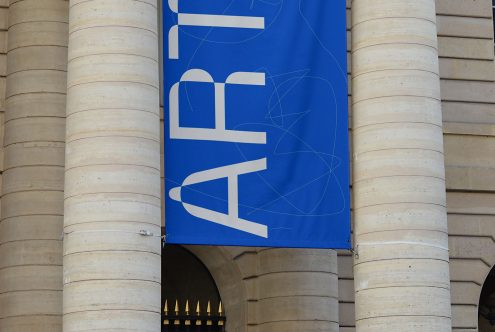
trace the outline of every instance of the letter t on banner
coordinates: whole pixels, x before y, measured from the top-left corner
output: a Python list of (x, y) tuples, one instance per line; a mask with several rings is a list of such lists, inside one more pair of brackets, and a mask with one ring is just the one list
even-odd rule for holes
[(234, 28), (257, 29), (264, 29), (264, 18), (260, 17), (231, 16), (223, 15), (190, 14), (184, 13), (179, 13), (179, 0), (168, 0), (170, 10), (177, 15), (177, 24), (171, 27), (168, 34), (169, 44), (169, 59), (179, 59), (179, 26), (186, 26), (213, 27)]

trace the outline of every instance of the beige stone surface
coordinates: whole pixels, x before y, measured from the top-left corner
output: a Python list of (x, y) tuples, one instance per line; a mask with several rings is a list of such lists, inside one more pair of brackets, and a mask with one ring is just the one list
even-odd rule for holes
[(355, 312), (355, 307), (354, 302), (350, 303), (346, 303), (342, 302), (339, 306), (339, 324), (342, 329), (343, 326), (348, 327), (353, 327), (356, 325)]
[[(469, 37), (476, 38), (485, 38), (490, 39), (493, 37), (492, 30), (492, 20), (489, 18), (483, 18), (464, 16), (467, 13), (462, 11), (461, 16), (439, 15), (437, 17), (437, 28), (439, 36)], [(489, 4), (489, 2), (485, 2), (483, 8), (485, 14)]]
[(438, 18), (441, 49), (440, 70), (442, 81), (442, 98), (444, 129), (448, 216), (450, 240), (452, 309), (453, 315), (453, 327), (457, 331), (478, 331), (478, 314), (477, 309), (481, 288), (490, 269), (495, 263), (493, 253), (495, 228), (493, 203), (495, 189), (493, 144), (495, 117), (494, 82), (495, 78), (493, 56), (493, 32), (492, 3), (488, 0), (479, 0), (470, 2), (453, 0), (439, 0), (436, 7), (441, 15)]
[(478, 305), (452, 305), (452, 325), (456, 327), (460, 327), (467, 328), (473, 327), (478, 328)]
[(466, 80), (493, 81), (495, 74), (495, 67), (492, 60), (478, 60), (445, 58), (440, 60), (440, 73), (443, 78), (461, 80), (459, 79)]
[(461, 102), (480, 103), (495, 104), (495, 86), (493, 82), (475, 81), (449, 80), (441, 80), (442, 92), (442, 100)]
[(342, 303), (353, 303), (355, 300), (355, 291), (354, 284), (353, 280), (344, 279), (340, 279), (339, 282), (339, 302)]
[(316, 332), (327, 331), (331, 332), (336, 331), (334, 332), (340, 331), (335, 329), (334, 323), (325, 322), (319, 321), (312, 322), (312, 326), (308, 327), (306, 323), (298, 321), (294, 321), (292, 322), (282, 322), (277, 324), (271, 323), (264, 324), (256, 328), (258, 332), (273, 332), (277, 331), (296, 332), (304, 331), (311, 332)]
[(55, 93), (45, 93), (39, 94), (30, 94), (11, 96), (6, 102), (6, 106), (15, 108), (17, 112), (11, 113), (7, 112), (5, 120), (7, 121), (35, 116), (40, 117), (65, 117), (65, 112), (66, 98), (65, 94)]
[(7, 52), (7, 44), (8, 40), (7, 36), (7, 32), (6, 30), (2, 30), (1, 32), (0, 30), (0, 50), (2, 54), (6, 54)]
[[(110, 0), (70, 1), (68, 69), (67, 84), (68, 97), (67, 101), (65, 194), (64, 239), (64, 332), (101, 330), (138, 331), (158, 331), (160, 327), (161, 303), (160, 269), (161, 239), (161, 209), (158, 56), (157, 16), (156, 1)], [(140, 235), (141, 231), (147, 232), (148, 236)]]
[(339, 331), (342, 332), (355, 332), (355, 328), (353, 327), (341, 327)]
[(157, 321), (155, 313), (151, 312), (142, 311), (122, 310), (116, 309), (111, 311), (111, 316), (119, 317), (121, 319), (109, 319), (109, 311), (101, 311), (97, 310), (91, 311), (85, 311), (65, 314), (63, 326), (64, 330), (71, 331), (129, 331), (152, 332), (156, 332), (160, 330), (160, 319), (154, 324), (150, 324), (150, 322)]
[(0, 330), (4, 331), (15, 332), (21, 332), (30, 331), (33, 325), (37, 327), (36, 330), (38, 332), (45, 332), (62, 331), (62, 323), (58, 315), (57, 316), (43, 315), (35, 315), (30, 318), (32, 319), (26, 320), (24, 316), (18, 317), (13, 317), (6, 320), (0, 320)]
[[(28, 312), (34, 317), (42, 315), (49, 316), (59, 316), (62, 308), (62, 303), (61, 290), (56, 291), (50, 290), (30, 290), (26, 291), (18, 291), (14, 293), (5, 293), (0, 295), (0, 307), (2, 308), (3, 320), (7, 321), (11, 318), (19, 317), (21, 312)], [(36, 329), (35, 320), (32, 320), (30, 325), (32, 330)], [(30, 321), (29, 317), (23, 316), (24, 320), (28, 323)], [(37, 299), (44, 299), (41, 304)]]
[(356, 331), (450, 331), (450, 288), (448, 256), (444, 161), (441, 119), (439, 70), (435, 13), (435, 2), (431, 0), (414, 1), (406, 6), (403, 0), (354, 0), (352, 4), (352, 26), (353, 184), (354, 234), (357, 253), (354, 265)]
[[(64, 118), (66, 70), (67, 60), (68, 3), (64, 1), (48, 0), (10, 1), (8, 21), (8, 41), (5, 45), (8, 51), (5, 72), (6, 78), (4, 94), (6, 98), (5, 111), (3, 150), (4, 169), (2, 187), (0, 235), (0, 330), (5, 332), (28, 331), (62, 331), (62, 236), (63, 192), (64, 174), (63, 170), (65, 122)], [(5, 14), (6, 10), (2, 9), (0, 13)]]
[(451, 290), (452, 304), (457, 305), (461, 304), (462, 305), (472, 305), (477, 306), (479, 303), (479, 296), (481, 293), (481, 286), (473, 282), (460, 282), (453, 281), (451, 284)]
[(437, 13), (441, 14), (457, 16), (478, 17), (491, 18), (492, 13), (486, 9), (490, 8), (491, 4), (490, 0), (476, 0), (472, 1), (458, 0), (436, 0)]
[(439, 45), (439, 56), (447, 56), (457, 58), (476, 59), (493, 60), (494, 54), (493, 44), (490, 39), (483, 39), (447, 37), (439, 37), (438, 41)]
[(257, 287), (258, 293), (257, 299), (256, 322), (260, 331), (296, 331), (297, 329), (305, 331), (319, 331), (322, 327), (326, 331), (338, 331), (339, 325), (338, 283), (337, 268), (337, 256), (335, 251), (323, 250), (293, 249), (262, 249), (257, 253), (258, 267)]
[[(5, 154), (4, 143), (5, 125), (4, 127), (5, 115), (5, 101), (7, 66), (7, 36), (9, 17), (8, 2), (4, 1), (0, 1), (0, 188), (4, 178), (4, 158)], [(0, 272), (0, 294), (15, 291), (20, 284), (20, 289), (25, 289), (25, 282), (23, 282), (23, 276), (17, 277), (15, 271), (11, 270), (3, 273)], [(5, 242), (5, 238), (10, 239), (10, 233), (5, 226), (5, 223), (2, 227), (1, 212), (0, 213), (0, 245)], [(14, 325), (11, 318), (10, 320), (1, 319), (2, 315), (1, 313), (2, 309), (0, 307), (0, 330), (5, 330), (6, 328), (3, 323), (4, 321)], [(0, 212), (1, 210), (1, 195), (0, 197)], [(28, 275), (34, 275), (29, 270)], [(18, 279), (20, 282), (16, 283)], [(11, 238), (15, 239), (15, 236)]]

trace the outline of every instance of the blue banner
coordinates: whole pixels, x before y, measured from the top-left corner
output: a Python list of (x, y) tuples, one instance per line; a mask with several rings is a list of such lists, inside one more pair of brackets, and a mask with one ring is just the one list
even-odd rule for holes
[(346, 0), (168, 0), (163, 9), (165, 117), (165, 177), (166, 243), (190, 244), (322, 248), (350, 248), (350, 216), (346, 46)]

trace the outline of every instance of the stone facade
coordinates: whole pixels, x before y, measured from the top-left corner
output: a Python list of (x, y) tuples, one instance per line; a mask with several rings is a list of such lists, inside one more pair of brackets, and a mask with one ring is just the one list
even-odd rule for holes
[[(227, 314), (227, 331), (249, 332), (288, 331), (442, 331), (478, 332), (478, 306), (481, 289), (495, 262), (495, 75), (492, 0), (348, 0), (350, 135), (352, 140), (354, 255), (349, 252), (231, 247), (187, 247), (208, 268), (218, 287)], [(160, 331), (160, 227), (163, 221), (163, 102), (160, 91), (160, 0), (0, 0), (0, 168), (1, 184), (0, 257), (0, 332)]]

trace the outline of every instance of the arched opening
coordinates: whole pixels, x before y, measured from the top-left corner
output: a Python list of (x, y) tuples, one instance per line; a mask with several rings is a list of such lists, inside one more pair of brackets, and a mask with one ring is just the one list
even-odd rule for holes
[(495, 332), (495, 268), (493, 268), (486, 279), (481, 292), (479, 307), (479, 332)]
[(162, 250), (162, 306), (163, 310), (162, 317), (162, 331), (189, 331), (200, 332), (204, 331), (215, 332), (224, 331), (225, 323), (224, 311), (218, 289), (213, 278), (207, 268), (198, 258), (185, 248), (175, 245), (166, 245)]

